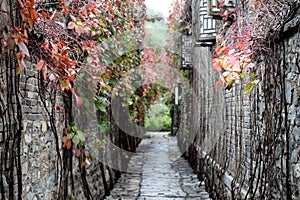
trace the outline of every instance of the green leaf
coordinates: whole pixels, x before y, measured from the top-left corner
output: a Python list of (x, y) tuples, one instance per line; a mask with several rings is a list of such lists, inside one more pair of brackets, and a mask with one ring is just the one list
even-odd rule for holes
[(73, 125), (71, 128), (74, 133), (78, 132), (77, 131), (77, 126)]
[(118, 81), (117, 78), (113, 77), (112, 77), (109, 82), (111, 85), (115, 85)]
[(254, 89), (256, 85), (256, 84), (251, 81), (252, 82), (250, 82), (245, 86), (244, 91), (247, 97), (248, 96), (249, 96)]
[(79, 142), (79, 137), (76, 135), (75, 135), (72, 140), (75, 145), (77, 145)]
[(107, 131), (107, 124), (106, 123), (102, 123), (99, 125), (100, 131), (100, 132), (105, 134)]
[(256, 75), (255, 73), (251, 73), (250, 76), (251, 79), (254, 79)]
[(83, 132), (79, 130), (77, 132), (77, 136), (80, 141), (85, 141), (85, 136)]

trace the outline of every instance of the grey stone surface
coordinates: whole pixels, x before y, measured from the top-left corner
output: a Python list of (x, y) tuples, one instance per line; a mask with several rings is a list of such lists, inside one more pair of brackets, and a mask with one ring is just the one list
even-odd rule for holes
[(118, 199), (126, 200), (127, 199), (134, 200), (132, 199), (145, 200), (169, 200), (174, 199), (178, 200), (191, 199), (208, 199), (207, 194), (203, 186), (200, 187), (200, 182), (186, 160), (181, 155), (177, 146), (176, 137), (169, 136), (168, 133), (148, 132), (143, 140), (137, 149), (136, 156), (132, 157), (129, 163), (129, 171), (135, 171), (138, 173), (124, 173), (118, 181), (114, 188), (111, 192), (110, 196), (106, 197), (107, 200)]

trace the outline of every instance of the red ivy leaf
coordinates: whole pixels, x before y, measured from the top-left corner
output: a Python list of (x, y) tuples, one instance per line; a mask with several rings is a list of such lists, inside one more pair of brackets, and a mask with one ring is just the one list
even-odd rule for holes
[(45, 50), (48, 50), (49, 48), (49, 42), (45, 42), (42, 44), (42, 48)]
[(216, 72), (220, 72), (222, 68), (220, 64), (220, 63), (219, 59), (215, 58), (217, 59), (213, 59), (213, 62), (212, 60), (213, 64), (212, 69), (218, 71)]
[(67, 136), (63, 136), (62, 139), (63, 147), (69, 149), (72, 147), (72, 142)]
[(43, 11), (42, 14), (44, 17), (49, 18), (49, 17), (48, 13), (47, 13)]
[(83, 103), (82, 97), (81, 99), (80, 97), (76, 95), (76, 101), (77, 105), (82, 105)]
[(68, 29), (74, 29), (75, 27), (75, 23), (73, 22), (69, 22), (68, 25)]
[(67, 142), (67, 147), (66, 145), (67, 149), (71, 149), (72, 145), (72, 141), (68, 139)]
[(11, 37), (7, 39), (7, 45), (9, 50), (13, 50), (15, 46), (15, 42), (13, 38), (11, 38)]
[(61, 106), (60, 105), (56, 105), (56, 110), (61, 110)]

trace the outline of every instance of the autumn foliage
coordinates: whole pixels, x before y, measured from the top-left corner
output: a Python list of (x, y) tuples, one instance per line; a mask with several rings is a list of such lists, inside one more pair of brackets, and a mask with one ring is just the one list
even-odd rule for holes
[[(111, 47), (107, 43), (108, 40), (125, 31), (131, 30), (139, 24), (143, 24), (145, 6), (142, 1), (105, 1), (101, 0), (91, 1), (72, 1), (72, 3), (66, 1), (60, 0), (56, 3), (44, 2), (37, 2), (34, 0), (18, 0), (18, 5), (22, 20), (21, 26), (15, 26), (11, 25), (12, 33), (6, 40), (7, 49), (15, 50), (17, 62), (17, 74), (20, 74), (26, 66), (24, 59), (28, 58), (37, 60), (36, 70), (41, 71), (45, 80), (52, 82), (53, 86), (62, 91), (70, 90), (75, 95), (74, 89), (75, 77), (81, 70), (90, 75), (96, 85), (101, 82), (105, 89), (106, 84), (102, 77), (103, 74), (109, 75), (112, 68), (111, 63), (105, 62), (105, 52)], [(115, 40), (115, 47), (119, 41)], [(137, 41), (141, 37), (136, 37)]]
[(219, 0), (218, 5), (221, 11), (220, 15), (221, 15), (223, 21), (223, 25), (219, 32), (218, 36), (216, 37), (217, 45), (215, 49), (215, 54), (213, 60), (213, 69), (220, 73), (220, 80), (217, 82), (216, 87), (220, 87), (225, 82), (225, 89), (229, 89), (236, 83), (240, 83), (242, 79), (245, 79), (246, 84), (244, 88), (246, 95), (249, 95), (259, 82), (268, 67), (268, 61), (266, 60), (269, 50), (269, 44), (273, 41), (279, 38), (284, 26), (284, 23), (292, 16), (295, 11), (297, 3), (296, 1), (278, 0), (265, 0), (243, 1), (233, 9), (229, 9), (226, 5), (229, 1)]

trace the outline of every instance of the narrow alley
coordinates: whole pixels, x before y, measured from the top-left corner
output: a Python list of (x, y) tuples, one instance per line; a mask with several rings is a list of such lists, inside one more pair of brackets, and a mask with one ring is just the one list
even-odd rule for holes
[(167, 132), (147, 132), (140, 145), (138, 146), (136, 155), (132, 157), (129, 163), (128, 170), (134, 173), (124, 173), (116, 184), (109, 197), (105, 198), (108, 200), (118, 199), (127, 200), (131, 200), (135, 199), (142, 200), (169, 200), (174, 199), (178, 200), (185, 199), (209, 199), (208, 194), (205, 190), (205, 186), (201, 184), (196, 175), (191, 168), (188, 163), (181, 155), (177, 146), (176, 137), (169, 136)]

